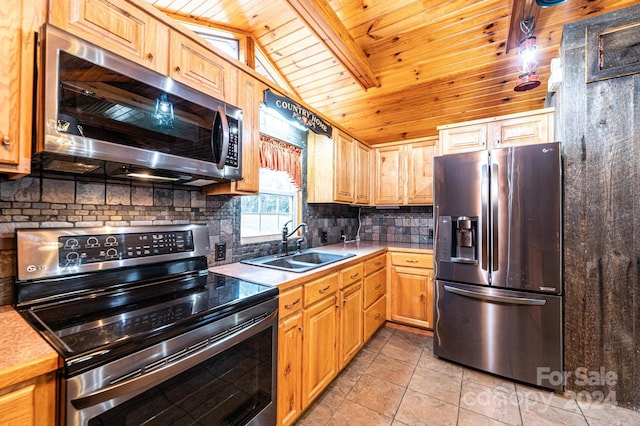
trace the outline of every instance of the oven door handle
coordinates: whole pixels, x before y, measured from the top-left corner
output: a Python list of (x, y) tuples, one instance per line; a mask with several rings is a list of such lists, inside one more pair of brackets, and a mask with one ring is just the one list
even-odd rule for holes
[(76, 409), (81, 410), (136, 392), (134, 396), (190, 368), (199, 364), (214, 355), (231, 347), (245, 339), (247, 333), (255, 334), (260, 332), (276, 323), (278, 314), (277, 309), (256, 323), (233, 334), (226, 336), (200, 351), (189, 355), (154, 371), (123, 381), (73, 399), (71, 403)]

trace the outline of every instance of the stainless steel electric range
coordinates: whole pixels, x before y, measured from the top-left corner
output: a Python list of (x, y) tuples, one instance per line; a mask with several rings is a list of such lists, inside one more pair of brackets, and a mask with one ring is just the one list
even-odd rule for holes
[(76, 425), (150, 424), (239, 425), (275, 425), (277, 340), (277, 288), (208, 272), (209, 236), (205, 225), (175, 226), (75, 228), (51, 229), (21, 229), (17, 231), (18, 280), (17, 284), (17, 309), (59, 353), (63, 362), (59, 375), (59, 424)]

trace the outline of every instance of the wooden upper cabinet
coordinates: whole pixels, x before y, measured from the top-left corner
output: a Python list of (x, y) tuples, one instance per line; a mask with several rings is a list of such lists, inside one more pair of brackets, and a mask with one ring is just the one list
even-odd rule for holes
[(90, 42), (166, 75), (168, 63), (169, 52), (167, 48), (169, 39), (169, 28), (144, 11), (123, 0), (51, 0), (50, 15), (50, 23)]
[(237, 105), (237, 97), (235, 88), (238, 81), (238, 71), (227, 62), (213, 53), (202, 45), (175, 31), (171, 31), (171, 51), (169, 67), (169, 76), (193, 88), (234, 105)]
[(433, 204), (433, 158), (435, 151), (434, 141), (428, 141), (426, 142), (414, 143), (407, 146), (407, 204)]
[(355, 182), (354, 178), (355, 170), (355, 150), (356, 142), (352, 139), (338, 131), (334, 138), (335, 148), (334, 165), (334, 192), (336, 201), (351, 203), (355, 202)]
[(552, 142), (554, 138), (554, 108), (548, 108), (524, 113), (520, 113), (486, 119), (440, 126), (438, 128), (439, 132), (438, 153), (441, 155), (482, 150), (507, 146), (525, 145)]
[(4, 10), (0, 14), (0, 54), (6, 64), (5, 71), (0, 74), (0, 102), (3, 106), (0, 110), (0, 173), (5, 173), (14, 179), (31, 172), (31, 144), (32, 114), (34, 98), (33, 88), (35, 37), (34, 32), (44, 23), (46, 11), (44, 1), (32, 0), (18, 0), (4, 6)]
[(370, 168), (369, 161), (371, 153), (367, 147), (343, 133), (334, 129), (334, 138), (330, 139), (325, 136), (310, 133), (308, 142), (307, 201), (313, 203), (321, 203), (332, 202), (368, 205), (370, 198)]
[(397, 143), (381, 146), (375, 149), (374, 198), (373, 205), (423, 205), (432, 204), (433, 200), (432, 188), (433, 184), (432, 169), (433, 156), (435, 151), (434, 147), (437, 138), (431, 137), (409, 142)]
[(358, 142), (355, 148), (355, 203), (361, 205), (368, 205), (371, 201), (371, 192), (372, 182), (371, 175), (372, 153), (370, 148), (363, 144)]
[(375, 160), (376, 166), (375, 181), (374, 204), (379, 205), (389, 204), (394, 205), (402, 204), (404, 197), (404, 188), (405, 150), (403, 145), (394, 145), (375, 149)]

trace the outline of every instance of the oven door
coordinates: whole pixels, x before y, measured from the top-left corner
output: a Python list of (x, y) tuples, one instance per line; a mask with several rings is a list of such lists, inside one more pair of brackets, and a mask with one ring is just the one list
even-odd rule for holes
[(189, 424), (274, 425), (276, 420), (277, 320), (277, 299), (272, 299), (115, 361), (62, 381), (62, 392), (66, 395), (61, 412), (61, 423), (71, 425), (157, 424)]

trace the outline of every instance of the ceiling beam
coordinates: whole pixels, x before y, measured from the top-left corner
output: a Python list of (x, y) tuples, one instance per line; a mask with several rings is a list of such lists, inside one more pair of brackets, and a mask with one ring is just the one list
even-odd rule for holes
[(365, 90), (374, 87), (381, 87), (365, 54), (358, 46), (338, 17), (325, 0), (286, 0), (287, 2), (305, 23), (310, 30), (317, 35), (329, 50)]
[(520, 41), (523, 37), (523, 34), (521, 30), (520, 23), (522, 19), (529, 19), (533, 18), (535, 23), (537, 23), (540, 10), (541, 9), (534, 0), (513, 0), (512, 11), (510, 18), (508, 38), (507, 37), (506, 53), (509, 53), (510, 50), (518, 47)]

